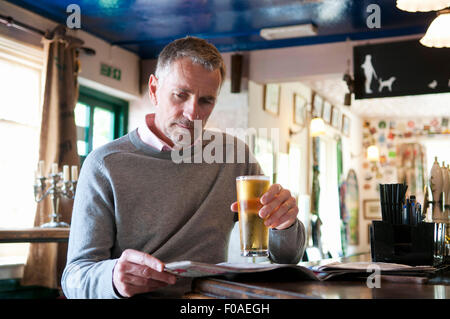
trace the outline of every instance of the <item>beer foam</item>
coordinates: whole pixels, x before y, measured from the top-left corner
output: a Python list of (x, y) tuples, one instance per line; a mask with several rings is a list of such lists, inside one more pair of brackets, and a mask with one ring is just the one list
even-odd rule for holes
[(247, 176), (240, 176), (236, 177), (236, 180), (259, 180), (270, 181), (270, 177), (269, 176), (261, 175), (249, 175)]

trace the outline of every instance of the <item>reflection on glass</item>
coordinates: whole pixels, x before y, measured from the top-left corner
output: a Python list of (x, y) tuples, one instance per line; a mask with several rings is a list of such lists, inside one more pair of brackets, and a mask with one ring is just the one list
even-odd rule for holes
[(77, 148), (79, 156), (86, 156), (88, 153), (88, 146), (87, 139), (89, 123), (89, 106), (82, 103), (77, 103), (74, 111), (76, 127), (77, 127)]
[(1, 102), (0, 113), (0, 118), (15, 122), (32, 126), (39, 126), (41, 118), (40, 97), (40, 80), (41, 74), (40, 70), (1, 58), (0, 61), (0, 91)]
[(87, 142), (82, 140), (78, 140), (77, 142), (77, 146), (78, 154), (81, 156), (87, 156), (88, 150), (88, 146)]
[(89, 110), (87, 105), (81, 103), (77, 103), (75, 109), (75, 120), (76, 126), (83, 127), (87, 127), (89, 124)]
[(114, 139), (114, 116), (113, 112), (97, 107), (94, 110), (93, 136), (93, 149), (94, 149), (107, 143)]
[(445, 286), (443, 285), (434, 285), (434, 299), (447, 299)]

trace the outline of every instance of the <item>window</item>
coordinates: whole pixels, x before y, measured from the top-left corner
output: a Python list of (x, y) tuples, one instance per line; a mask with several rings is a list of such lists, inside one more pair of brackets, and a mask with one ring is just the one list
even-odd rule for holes
[[(42, 81), (43, 53), (41, 49), (25, 45), (9, 39), (0, 37), (0, 99), (0, 148), (1, 152), (0, 161), (0, 228), (12, 228), (33, 227), (36, 207), (33, 192), (34, 174), (38, 160), (38, 155), (41, 115)], [(0, 264), (5, 263), (25, 262), (29, 244), (0, 244)]]
[(338, 191), (337, 170), (337, 160), (336, 141), (326, 136), (320, 136), (320, 151), (319, 166), (320, 172), (319, 177), (320, 187), (319, 210), (319, 215), (322, 222), (321, 230), (323, 249), (324, 253), (331, 253), (332, 257), (338, 257), (342, 250), (341, 246), (340, 227), (339, 195)]
[(81, 86), (80, 89), (78, 102), (75, 108), (75, 119), (77, 127), (77, 148), (82, 163), (86, 157), (92, 150), (109, 142), (127, 133), (128, 111), (128, 102), (99, 92), (86, 87)]
[(425, 170), (426, 168), (425, 176), (429, 176), (436, 156), (440, 167), (442, 166), (442, 162), (445, 161), (445, 165), (450, 164), (450, 152), (449, 141), (448, 137), (441, 136), (437, 136), (432, 138), (425, 138), (421, 139), (421, 144), (425, 146), (426, 156), (426, 161)]

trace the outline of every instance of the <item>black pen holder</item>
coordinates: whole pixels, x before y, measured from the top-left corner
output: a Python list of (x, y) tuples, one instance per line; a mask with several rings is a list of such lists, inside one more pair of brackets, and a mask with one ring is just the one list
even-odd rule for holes
[(394, 224), (381, 221), (373, 221), (370, 228), (371, 257), (373, 262), (380, 262), (404, 264), (413, 266), (422, 265), (430, 265), (434, 266), (443, 263), (442, 244), (442, 224), (430, 223), (423, 222), (416, 225)]

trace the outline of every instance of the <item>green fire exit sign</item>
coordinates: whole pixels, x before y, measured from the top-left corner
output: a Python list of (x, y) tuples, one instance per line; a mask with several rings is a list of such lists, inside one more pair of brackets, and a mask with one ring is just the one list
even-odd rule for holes
[(121, 70), (112, 66), (106, 65), (108, 64), (101, 63), (100, 74), (104, 76), (112, 78), (119, 81), (121, 80)]

